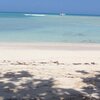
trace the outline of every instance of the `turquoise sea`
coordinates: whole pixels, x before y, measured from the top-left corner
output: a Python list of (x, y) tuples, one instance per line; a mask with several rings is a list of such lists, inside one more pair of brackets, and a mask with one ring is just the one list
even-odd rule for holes
[(62, 16), (55, 14), (36, 14), (18, 13), (0, 13), (0, 42), (56, 42), (73, 43), (100, 43), (100, 17), (98, 16), (88, 16), (70, 15), (66, 15)]

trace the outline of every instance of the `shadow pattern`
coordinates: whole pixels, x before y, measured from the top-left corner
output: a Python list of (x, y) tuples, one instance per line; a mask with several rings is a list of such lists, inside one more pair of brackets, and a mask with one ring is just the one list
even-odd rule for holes
[[(55, 88), (54, 85), (54, 80), (53, 78), (47, 79), (35, 79), (33, 75), (27, 71), (20, 71), (15, 73), (11, 72), (8, 72), (2, 75), (0, 75), (0, 79), (5, 79), (5, 81), (0, 81), (0, 98), (2, 98), (4, 100), (97, 100), (96, 98), (88, 97), (84, 95), (80, 92), (76, 90), (72, 89)], [(96, 91), (99, 91), (100, 87), (100, 85), (97, 85), (99, 81), (100, 84), (100, 74), (99, 74), (94, 77), (87, 78), (83, 78), (83, 82), (85, 82), (85, 83), (94, 85), (96, 90), (95, 90), (92, 88), (91, 92), (95, 92), (100, 93)], [(86, 89), (89, 87), (85, 87), (84, 86), (83, 91), (89, 94), (91, 94), (92, 93), (86, 90), (90, 90), (91, 89)], [(25, 81), (23, 81), (23, 82), (19, 84), (19, 82), (23, 79), (25, 78), (29, 78), (29, 80)], [(87, 74), (86, 72), (78, 71), (80, 73)], [(100, 94), (97, 95), (100, 96)], [(95, 81), (95, 85), (94, 83)], [(98, 100), (100, 100), (99, 98)]]

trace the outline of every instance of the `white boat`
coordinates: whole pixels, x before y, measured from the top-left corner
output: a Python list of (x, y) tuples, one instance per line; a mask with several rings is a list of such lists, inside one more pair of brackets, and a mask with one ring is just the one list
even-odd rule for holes
[(67, 14), (63, 13), (60, 13), (60, 16), (65, 16)]

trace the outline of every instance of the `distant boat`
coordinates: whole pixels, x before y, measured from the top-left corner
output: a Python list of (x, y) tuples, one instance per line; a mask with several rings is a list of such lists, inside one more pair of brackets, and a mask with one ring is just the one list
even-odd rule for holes
[(60, 13), (60, 16), (65, 16), (67, 14), (63, 13)]

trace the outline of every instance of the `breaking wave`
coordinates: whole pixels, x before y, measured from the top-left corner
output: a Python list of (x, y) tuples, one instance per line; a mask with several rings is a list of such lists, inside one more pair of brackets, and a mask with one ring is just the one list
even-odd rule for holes
[(31, 16), (42, 17), (47, 16), (44, 14), (23, 14), (26, 16)]

